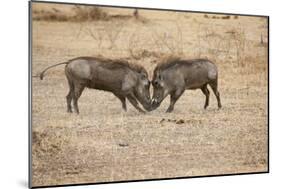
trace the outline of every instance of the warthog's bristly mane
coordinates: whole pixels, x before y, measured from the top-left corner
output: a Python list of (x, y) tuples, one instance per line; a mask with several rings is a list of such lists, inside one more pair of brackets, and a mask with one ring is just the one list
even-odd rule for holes
[(183, 59), (179, 57), (171, 56), (169, 57), (167, 57), (161, 60), (157, 65), (155, 69), (155, 72), (158, 71), (164, 70), (176, 65), (177, 64), (191, 64), (195, 62), (202, 61), (202, 62), (205, 61), (209, 61), (206, 59)]
[(126, 67), (139, 73), (147, 73), (145, 69), (140, 65), (131, 63), (129, 62), (125, 59), (111, 59), (99, 56), (97, 57), (90, 57), (84, 56), (86, 57), (79, 57), (69, 60), (70, 61), (81, 59), (84, 59), (90, 61), (95, 61), (103, 63), (102, 66), (109, 69), (115, 69), (122, 68)]
[(181, 58), (173, 56), (168, 56), (170, 57), (166, 57), (161, 60), (160, 60), (155, 69), (156, 70), (163, 70), (175, 65), (176, 63), (177, 65), (177, 62), (181, 60)]

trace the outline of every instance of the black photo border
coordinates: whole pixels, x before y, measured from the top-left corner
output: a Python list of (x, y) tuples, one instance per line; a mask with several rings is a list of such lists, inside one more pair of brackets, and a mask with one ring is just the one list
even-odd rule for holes
[[(270, 132), (270, 125), (269, 121), (270, 109), (269, 107), (270, 103), (270, 90), (269, 86), (270, 82), (270, 45), (270, 17), (266, 15), (245, 14), (237, 13), (214, 12), (202, 11), (183, 10), (167, 9), (154, 8), (140, 7), (127, 6), (109, 5), (95, 4), (81, 3), (63, 2), (47, 1), (33, 0), (29, 0), (28, 3), (28, 25), (29, 23), (28, 32), (28, 188), (43, 188), (56, 187), (77, 186), (118, 183), (140, 182), (147, 181), (155, 181), (180, 179), (199, 178), (229, 176), (234, 176), (256, 174), (263, 174), (270, 173)], [(136, 9), (145, 10), (170, 11), (179, 12), (200, 13), (211, 14), (228, 15), (232, 15), (254, 17), (261, 17), (267, 19), (267, 36), (268, 40), (267, 49), (267, 62), (268, 66), (267, 75), (268, 82), (267, 83), (267, 146), (267, 171), (255, 172), (240, 173), (222, 174), (209, 175), (189, 176), (166, 178), (138, 179), (140, 180), (126, 180), (116, 181), (88, 183), (71, 184), (54, 185), (32, 186), (32, 44), (33, 46), (32, 39), (32, 2), (37, 3), (62, 4), (69, 5), (75, 5), (94, 6), (116, 8)]]

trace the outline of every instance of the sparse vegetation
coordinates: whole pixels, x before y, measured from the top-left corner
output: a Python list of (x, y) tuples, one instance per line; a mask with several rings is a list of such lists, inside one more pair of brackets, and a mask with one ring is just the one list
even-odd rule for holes
[[(212, 15), (204, 14), (204, 18), (211, 19), (231, 19), (232, 18), (231, 15), (222, 15), (224, 16), (220, 15)], [(238, 19), (238, 17), (239, 16), (235, 15), (234, 14), (233, 19)]]
[(107, 20), (108, 18), (108, 14), (101, 9), (103, 8), (92, 6), (80, 6), (78, 5), (74, 7), (74, 10), (75, 14), (70, 20), (80, 21), (85, 21), (102, 20)]
[(58, 21), (63, 22), (61, 21), (78, 22), (79, 22), (100, 21), (98, 20), (106, 21), (114, 19), (125, 19), (125, 20), (130, 18), (134, 16), (130, 15), (108, 15), (103, 9), (103, 8), (95, 6), (87, 6), (78, 5), (71, 7), (71, 14), (65, 14), (62, 10), (54, 8), (46, 10), (33, 10), (33, 18), (34, 20), (43, 21)]

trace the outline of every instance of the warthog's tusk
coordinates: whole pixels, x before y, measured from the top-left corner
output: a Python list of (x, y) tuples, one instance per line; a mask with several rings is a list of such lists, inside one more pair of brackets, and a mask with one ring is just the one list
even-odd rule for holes
[(152, 100), (152, 104), (158, 103), (157, 102), (157, 100), (153, 98)]

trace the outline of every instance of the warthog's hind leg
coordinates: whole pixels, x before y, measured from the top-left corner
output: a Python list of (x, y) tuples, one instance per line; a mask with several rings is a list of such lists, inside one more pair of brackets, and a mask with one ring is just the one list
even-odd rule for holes
[(73, 101), (74, 109), (77, 114), (79, 114), (78, 101), (79, 97), (80, 97), (85, 87), (83, 84), (76, 84), (74, 88), (74, 94)]
[(220, 99), (220, 94), (217, 88), (217, 80), (214, 81), (208, 84), (211, 86), (211, 87), (215, 95), (217, 100), (219, 110), (221, 107), (222, 107)]
[(69, 90), (69, 92), (67, 96), (66, 95), (67, 107), (67, 111), (68, 113), (72, 113), (71, 100), (72, 102), (73, 94), (72, 95), (73, 91)]
[(69, 80), (68, 79), (69, 88), (69, 92), (66, 97), (67, 105), (67, 112), (72, 113), (72, 109), (71, 104), (74, 94), (74, 87), (73, 83)]
[(202, 86), (201, 89), (203, 93), (206, 97), (204, 108), (205, 109), (208, 107), (209, 103), (209, 97), (210, 93), (207, 87), (207, 84), (206, 84)]

